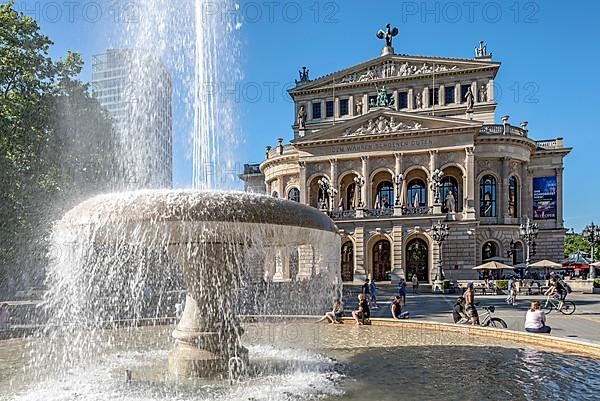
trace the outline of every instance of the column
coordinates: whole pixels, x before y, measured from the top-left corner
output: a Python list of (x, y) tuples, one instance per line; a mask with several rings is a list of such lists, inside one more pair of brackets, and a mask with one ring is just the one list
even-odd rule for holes
[[(337, 183), (337, 159), (334, 158), (329, 160), (330, 162), (330, 185), (332, 189), (338, 190)], [(337, 202), (338, 196), (334, 193), (333, 193), (330, 200), (330, 211), (337, 210), (338, 200)]]
[(528, 163), (522, 163), (522, 182), (521, 187), (522, 191), (521, 202), (521, 214), (523, 222), (527, 216), (532, 217), (532, 191), (531, 193), (532, 180), (527, 164)]
[(280, 176), (278, 180), (278, 189), (279, 197), (282, 199), (287, 199), (287, 195), (285, 192), (285, 183), (284, 176)]
[(393, 91), (394, 107), (395, 110), (399, 110), (399, 93), (397, 89)]
[(471, 84), (471, 90), (473, 94), (475, 100), (475, 104), (479, 103), (479, 98), (478, 94), (477, 81), (473, 81)]
[(340, 112), (339, 104), (340, 100), (339, 97), (335, 97), (334, 102), (334, 117), (336, 120), (339, 116)]
[(352, 95), (350, 95), (348, 99), (348, 103), (349, 113), (350, 116), (356, 116), (354, 104), (354, 96)]
[(493, 102), (494, 100), (494, 81), (493, 79), (489, 79), (487, 89), (487, 93), (488, 101)]
[(298, 162), (299, 166), (299, 175), (300, 203), (304, 204), (308, 204), (308, 199), (307, 192), (309, 189), (308, 183), (306, 181), (306, 162), (304, 161), (300, 161)]
[(461, 96), (461, 84), (459, 83), (458, 82), (455, 86), (455, 104), (461, 104), (462, 101)]
[(361, 156), (362, 169), (361, 174), (365, 180), (364, 184), (361, 189), (362, 203), (363, 201), (364, 208), (371, 208), (370, 202), (371, 204), (370, 197), (370, 185), (371, 187), (370, 178), (368, 172), (369, 168), (368, 164), (369, 164), (369, 156)]
[(368, 102), (368, 93), (364, 93), (366, 94), (363, 94), (363, 100), (362, 104), (363, 108), (362, 113), (363, 115), (367, 113), (369, 109)]
[(475, 214), (476, 210), (475, 205), (475, 188), (477, 184), (475, 174), (474, 147), (465, 147), (465, 167), (466, 173), (463, 184), (464, 188), (464, 200), (463, 204), (464, 206), (463, 211), (465, 219), (475, 219)]
[(414, 90), (413, 88), (409, 88), (408, 90), (407, 99), (407, 106), (408, 110), (413, 110), (414, 108)]
[(368, 268), (366, 258), (365, 248), (364, 227), (362, 226), (356, 226), (354, 235), (355, 239), (355, 247), (354, 252), (355, 252), (354, 281), (362, 283), (368, 277), (367, 270)]
[(445, 106), (445, 87), (444, 85), (440, 85), (439, 88), (439, 105), (441, 106)]
[(556, 193), (557, 199), (557, 211), (556, 224), (556, 228), (562, 228), (564, 224), (563, 217), (563, 182), (562, 178), (563, 174), (563, 167), (555, 168), (557, 186)]
[(392, 246), (392, 254), (393, 252), (392, 262), (391, 279), (393, 284), (396, 284), (400, 278), (406, 279), (406, 273), (403, 267), (403, 242), (402, 225), (397, 224), (398, 220), (396, 220), (392, 230), (392, 237), (393, 241)]
[(428, 108), (432, 106), (430, 106), (429, 91), (429, 87), (427, 86), (426, 85), (423, 89), (422, 96), (423, 108)]
[(510, 224), (510, 216), (508, 212), (508, 176), (510, 173), (510, 158), (505, 156), (502, 160), (501, 177), (500, 191), (497, 191), (497, 199), (499, 210), (498, 217), (503, 219), (504, 224)]
[[(393, 183), (394, 187), (394, 216), (398, 216), (402, 215), (403, 195), (404, 179), (399, 187), (398, 187), (395, 182)], [(395, 162), (394, 175), (399, 176), (402, 172), (402, 163), (403, 153), (394, 153), (395, 158)], [(399, 201), (399, 204), (396, 204), (396, 197)]]

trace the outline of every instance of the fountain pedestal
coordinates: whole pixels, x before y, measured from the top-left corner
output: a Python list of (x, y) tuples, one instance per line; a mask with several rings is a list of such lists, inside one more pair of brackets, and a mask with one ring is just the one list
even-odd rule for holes
[(230, 358), (240, 358), (247, 366), (248, 352), (240, 343), (240, 338), (243, 332), (240, 322), (235, 313), (235, 295), (234, 286), (238, 278), (235, 272), (239, 271), (238, 258), (241, 253), (235, 241), (229, 242), (225, 238), (223, 243), (203, 242), (199, 248), (173, 246), (169, 248), (170, 253), (174, 253), (182, 270), (188, 292), (184, 311), (182, 317), (172, 335), (175, 339), (175, 349), (169, 353), (169, 370), (172, 374), (182, 377), (199, 376), (203, 377), (219, 375), (227, 372)]

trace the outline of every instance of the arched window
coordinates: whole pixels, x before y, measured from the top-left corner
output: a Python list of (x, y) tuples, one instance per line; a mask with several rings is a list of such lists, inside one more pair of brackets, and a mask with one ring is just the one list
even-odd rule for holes
[(449, 212), (448, 206), (450, 202), (449, 201), (449, 193), (451, 191), (454, 202), (454, 212), (460, 211), (458, 206), (459, 202), (458, 185), (457, 180), (451, 176), (447, 176), (442, 179), (440, 187), (440, 201), (442, 204), (442, 212), (447, 213)]
[(346, 191), (345, 208), (347, 210), (352, 210), (356, 209), (358, 202), (358, 195), (356, 191), (356, 184), (354, 183), (350, 183)]
[(519, 214), (518, 206), (518, 191), (517, 180), (515, 176), (510, 176), (508, 182), (508, 188), (509, 192), (508, 197), (508, 213), (512, 218), (517, 218)]
[(427, 202), (427, 193), (425, 183), (419, 179), (415, 179), (410, 181), (407, 187), (407, 205), (414, 207), (426, 206)]
[(346, 282), (353, 281), (354, 277), (354, 247), (352, 241), (346, 241), (343, 245), (341, 249), (341, 269), (342, 281)]
[(279, 197), (279, 195), (277, 191), (275, 191), (272, 193), (272, 197), (277, 198)]
[(295, 188), (291, 188), (288, 193), (288, 200), (296, 202), (300, 202), (300, 193), (299, 189), (294, 187)]
[(389, 208), (393, 206), (394, 192), (392, 183), (388, 181), (385, 181), (378, 184), (377, 189), (377, 194), (375, 202), (375, 208), (379, 209), (384, 208)]
[(496, 179), (490, 175), (486, 175), (481, 179), (480, 184), (480, 217), (496, 217)]
[(524, 262), (524, 251), (523, 244), (520, 242), (516, 242), (515, 244), (514, 242), (513, 255), (513, 266), (516, 265), (520, 264)]
[(482, 248), (482, 261), (487, 261), (497, 256), (498, 256), (498, 249), (496, 243), (492, 241), (485, 242)]

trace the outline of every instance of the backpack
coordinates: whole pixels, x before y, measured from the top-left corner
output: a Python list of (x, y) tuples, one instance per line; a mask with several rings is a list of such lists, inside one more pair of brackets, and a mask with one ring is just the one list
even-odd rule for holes
[(566, 291), (568, 294), (572, 293), (572, 289), (569, 284), (566, 283), (563, 279), (559, 279), (558, 281), (561, 285)]

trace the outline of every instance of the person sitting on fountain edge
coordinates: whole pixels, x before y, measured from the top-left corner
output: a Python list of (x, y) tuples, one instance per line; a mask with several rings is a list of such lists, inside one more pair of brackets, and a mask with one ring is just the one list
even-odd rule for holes
[(339, 323), (338, 319), (341, 319), (343, 316), (343, 308), (341, 303), (339, 299), (335, 298), (334, 297), (333, 303), (332, 310), (328, 312), (326, 312), (324, 316), (319, 320), (318, 319), (317, 323), (323, 322), (321, 321), (327, 320), (331, 323), (336, 324), (334, 323)]
[(402, 312), (403, 301), (402, 300), (401, 296), (397, 295), (396, 295), (390, 307), (392, 315), (392, 318), (397, 320), (400, 319), (407, 319), (409, 314), (408, 312)]
[(465, 301), (464, 297), (459, 297), (453, 307), (453, 313), (452, 311), (454, 323), (461, 324), (467, 324), (471, 322), (470, 318), (467, 315), (465, 311)]
[(357, 325), (361, 324), (365, 324), (370, 317), (370, 313), (369, 304), (365, 295), (361, 293), (358, 297), (359, 304), (357, 309), (352, 312), (352, 316), (355, 320)]

